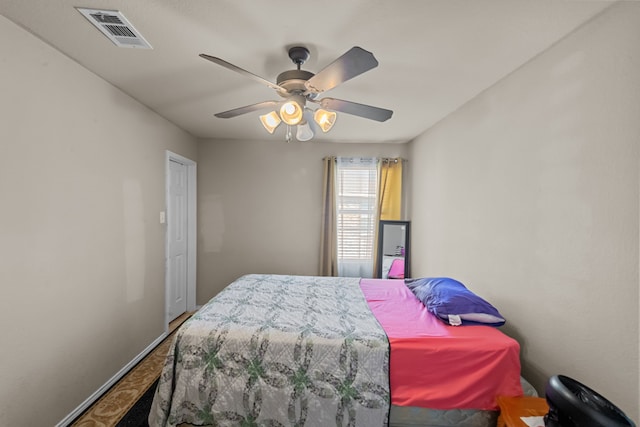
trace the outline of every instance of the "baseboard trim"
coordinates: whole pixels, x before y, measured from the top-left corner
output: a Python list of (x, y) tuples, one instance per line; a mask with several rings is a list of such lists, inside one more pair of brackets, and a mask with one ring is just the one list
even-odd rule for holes
[(56, 425), (56, 427), (66, 427), (77, 418), (125, 375), (139, 362), (161, 343), (169, 334), (165, 332), (150, 344), (139, 354), (119, 371), (103, 385)]

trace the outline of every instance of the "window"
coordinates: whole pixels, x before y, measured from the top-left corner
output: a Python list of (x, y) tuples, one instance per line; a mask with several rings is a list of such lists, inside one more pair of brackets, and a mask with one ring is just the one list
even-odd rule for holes
[(373, 277), (374, 247), (377, 207), (377, 163), (375, 158), (338, 158), (336, 172), (336, 207), (338, 272), (341, 277)]

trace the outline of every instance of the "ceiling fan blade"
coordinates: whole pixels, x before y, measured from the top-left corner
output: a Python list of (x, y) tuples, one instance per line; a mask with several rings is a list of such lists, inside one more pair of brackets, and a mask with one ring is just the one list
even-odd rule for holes
[(357, 76), (378, 66), (378, 62), (375, 58), (372, 53), (356, 46), (352, 48), (305, 82), (305, 86), (309, 92), (320, 93), (331, 89)]
[(219, 118), (232, 118), (240, 115), (259, 110), (274, 107), (281, 103), (277, 101), (264, 101), (262, 102), (245, 106), (219, 113), (216, 113), (215, 116)]
[(381, 108), (353, 102), (332, 98), (324, 98), (319, 101), (317, 101), (323, 108), (341, 112), (381, 122), (385, 121), (392, 117), (394, 111)]
[(220, 58), (204, 54), (200, 54), (199, 56), (205, 59), (215, 63), (252, 79), (271, 88), (284, 93), (289, 93), (286, 89), (280, 86), (265, 79), (250, 72), (234, 65)]

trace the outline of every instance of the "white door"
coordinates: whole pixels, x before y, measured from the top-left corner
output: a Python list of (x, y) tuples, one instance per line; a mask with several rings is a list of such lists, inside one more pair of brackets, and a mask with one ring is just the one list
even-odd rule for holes
[(167, 218), (168, 224), (168, 255), (167, 264), (168, 286), (168, 296), (167, 305), (168, 321), (172, 321), (187, 310), (187, 274), (188, 220), (187, 211), (188, 191), (187, 166), (170, 158), (169, 165), (169, 194)]

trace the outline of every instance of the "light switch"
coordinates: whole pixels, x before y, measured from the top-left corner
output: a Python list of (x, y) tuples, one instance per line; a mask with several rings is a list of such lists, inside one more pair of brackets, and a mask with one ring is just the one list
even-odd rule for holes
[(161, 211), (160, 214), (160, 224), (165, 224), (166, 222), (166, 215), (165, 211)]

